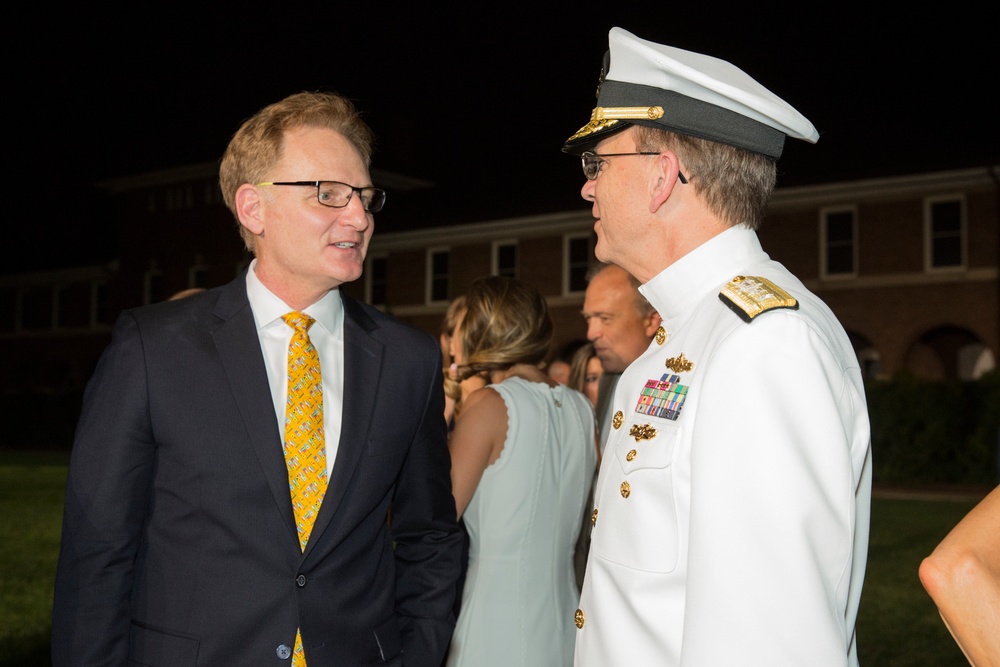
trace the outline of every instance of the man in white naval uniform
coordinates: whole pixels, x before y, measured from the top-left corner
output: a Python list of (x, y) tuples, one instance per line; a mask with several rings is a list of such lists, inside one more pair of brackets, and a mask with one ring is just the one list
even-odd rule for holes
[(582, 156), (587, 179), (581, 194), (593, 204), (598, 259), (619, 265), (643, 283), (639, 289), (664, 320), (648, 350), (624, 371), (614, 396), (612, 426), (595, 493), (591, 550), (577, 618), (576, 666), (582, 667), (628, 665), (814, 667), (856, 665), (855, 623), (866, 561), (870, 506), (870, 431), (860, 369), (848, 337), (830, 310), (795, 277), (763, 252), (755, 233), (775, 181), (775, 164), (786, 136), (815, 142), (819, 134), (801, 114), (734, 66), (717, 59), (648, 42), (615, 27), (592, 121), (567, 141), (564, 151)]

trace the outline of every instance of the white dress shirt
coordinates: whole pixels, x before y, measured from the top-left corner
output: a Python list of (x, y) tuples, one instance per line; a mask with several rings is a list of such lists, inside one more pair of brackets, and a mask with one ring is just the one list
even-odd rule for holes
[[(344, 313), (343, 303), (338, 288), (328, 292), (318, 301), (300, 311), (317, 320), (309, 330), (308, 334), (319, 355), (322, 379), (325, 448), (328, 478), (331, 474), (339, 446), (342, 419), (344, 376), (344, 347), (343, 343)], [(272, 396), (279, 433), (284, 438), (287, 389), (287, 363), (288, 347), (294, 330), (280, 318), (294, 310), (262, 284), (255, 274), (256, 259), (247, 271), (247, 295), (253, 312)]]

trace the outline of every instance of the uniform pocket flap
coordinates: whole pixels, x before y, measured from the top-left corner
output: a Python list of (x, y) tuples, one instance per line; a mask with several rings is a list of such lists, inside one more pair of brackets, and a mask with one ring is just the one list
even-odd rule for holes
[(671, 465), (676, 445), (680, 438), (681, 428), (674, 423), (663, 420), (653, 420), (637, 415), (638, 419), (631, 423), (622, 426), (629, 430), (619, 438), (615, 448), (615, 455), (626, 474), (636, 470), (664, 468)]

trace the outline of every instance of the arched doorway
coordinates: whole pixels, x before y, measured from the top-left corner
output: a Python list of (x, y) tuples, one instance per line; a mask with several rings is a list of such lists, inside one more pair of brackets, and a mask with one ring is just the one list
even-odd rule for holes
[(904, 364), (904, 369), (918, 377), (931, 380), (974, 380), (995, 367), (995, 359), (993, 353), (975, 334), (964, 328), (953, 326), (941, 326), (930, 330), (921, 335), (908, 350)]

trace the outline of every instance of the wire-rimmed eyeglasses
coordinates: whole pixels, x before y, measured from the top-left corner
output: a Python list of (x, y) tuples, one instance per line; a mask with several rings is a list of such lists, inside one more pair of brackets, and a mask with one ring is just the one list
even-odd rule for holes
[[(650, 156), (659, 155), (659, 152), (638, 152), (624, 153), (600, 154), (590, 151), (581, 154), (582, 165), (584, 174), (588, 180), (596, 180), (601, 170), (602, 165), (607, 157), (630, 156)], [(683, 184), (687, 184), (688, 180), (682, 173), (678, 172), (678, 180)]]
[(383, 208), (386, 198), (386, 192), (382, 189), (371, 187), (357, 187), (346, 183), (334, 181), (296, 181), (294, 182), (262, 182), (255, 185), (260, 186), (309, 186), (317, 188), (317, 200), (322, 205), (335, 208), (342, 208), (347, 206), (356, 191), (359, 195), (362, 206), (365, 211), (371, 213), (377, 213)]

